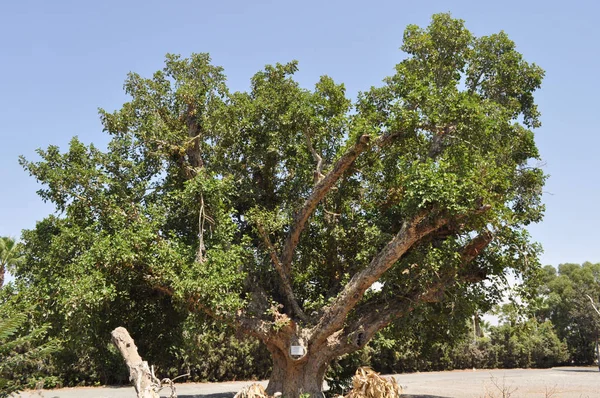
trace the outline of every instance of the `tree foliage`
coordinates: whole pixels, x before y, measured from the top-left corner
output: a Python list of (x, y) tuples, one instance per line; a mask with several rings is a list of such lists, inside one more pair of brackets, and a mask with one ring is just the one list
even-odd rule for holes
[(600, 318), (591, 305), (589, 296), (597, 303), (600, 298), (600, 263), (595, 264), (587, 262), (580, 265), (571, 263), (561, 264), (556, 268), (549, 266), (545, 266), (538, 282), (539, 298), (533, 304), (536, 309), (536, 315), (542, 320), (550, 320), (556, 327), (559, 337), (565, 340), (569, 348), (570, 360), (578, 364), (593, 364), (596, 354), (596, 342), (599, 337), (600, 329)]
[(33, 387), (40, 378), (37, 371), (45, 365), (50, 354), (56, 351), (57, 345), (55, 341), (47, 339), (49, 325), (37, 326), (35, 320), (32, 320), (33, 311), (31, 302), (23, 300), (23, 295), (16, 292), (12, 285), (4, 288), (0, 294), (0, 398), (8, 397), (26, 387)]
[[(44, 298), (61, 302), (54, 313), (71, 333), (87, 336), (90, 345), (102, 338), (115, 320), (95, 317), (109, 308), (148, 338), (144, 352), (151, 359), (152, 346), (177, 341), (177, 326), (166, 332), (160, 325), (182, 323), (188, 311), (202, 312), (262, 341), (273, 355), (274, 369), (270, 387), (295, 397), (300, 389), (317, 394), (324, 370), (334, 357), (361, 349), (378, 330), (426, 307), (437, 307), (437, 312), (451, 313), (463, 296), (488, 302), (498, 297), (497, 284), (509, 268), (528, 278), (537, 265), (537, 247), (530, 243), (524, 227), (542, 218), (541, 189), (546, 176), (533, 162), (539, 158), (532, 129), (541, 125), (533, 94), (540, 86), (544, 71), (525, 60), (505, 33), (475, 38), (459, 20), (438, 13), (427, 28), (407, 27), (402, 47), (407, 56), (381, 85), (360, 93), (356, 101), (347, 98), (343, 85), (324, 75), (311, 90), (301, 87), (294, 78), (298, 62), (269, 65), (253, 76), (248, 92), (230, 92), (222, 68), (213, 65), (208, 54), (192, 54), (190, 59), (168, 54), (164, 69), (147, 78), (131, 72), (124, 87), (132, 99), (115, 112), (100, 111), (104, 131), (112, 137), (106, 151), (73, 138), (66, 153), (54, 146), (39, 151), (41, 160), (20, 162), (44, 186), (38, 194), (55, 205), (59, 215), (48, 217), (23, 236), (28, 261), (17, 267), (19, 277), (39, 287)], [(305, 345), (308, 353), (299, 359), (289, 356), (291, 344)]]
[(499, 312), (501, 324), (496, 327), (490, 328), (490, 343), (494, 346), (495, 356), (494, 361), (490, 361), (493, 367), (514, 368), (528, 368), (533, 367), (544, 368), (564, 364), (569, 359), (567, 343), (558, 335), (555, 325), (549, 320), (540, 320), (535, 317), (533, 309), (526, 307), (524, 311), (520, 310), (515, 303), (503, 304)]
[(15, 239), (8, 237), (0, 237), (0, 288), (4, 285), (5, 272), (8, 270), (12, 270), (24, 260), (24, 257), (22, 253), (22, 249), (21, 244), (17, 243)]

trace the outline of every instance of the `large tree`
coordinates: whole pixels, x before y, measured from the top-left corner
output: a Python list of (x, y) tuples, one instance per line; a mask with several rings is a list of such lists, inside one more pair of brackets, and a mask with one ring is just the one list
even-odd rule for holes
[[(47, 268), (65, 280), (60, 294), (72, 294), (72, 311), (114, 300), (122, 283), (143, 287), (138, 291), (174, 298), (192, 312), (203, 312), (261, 340), (272, 354), (273, 368), (268, 390), (296, 398), (301, 393), (320, 396), (325, 370), (335, 357), (361, 349), (381, 329), (410, 315), (413, 311), (496, 291), (486, 280), (497, 281), (509, 269), (526, 276), (537, 266), (537, 247), (529, 243), (525, 226), (542, 218), (541, 191), (545, 176), (533, 161), (539, 158), (532, 129), (540, 125), (533, 94), (540, 86), (544, 71), (525, 61), (505, 33), (475, 38), (461, 21), (439, 13), (427, 28), (407, 27), (402, 47), (407, 56), (381, 86), (360, 93), (355, 103), (346, 97), (344, 87), (324, 75), (310, 91), (293, 80), (297, 62), (269, 66), (252, 77), (249, 92), (229, 92), (222, 69), (211, 64), (208, 54), (194, 54), (188, 59), (168, 55), (165, 68), (148, 79), (131, 72), (124, 87), (132, 99), (116, 112), (100, 111), (104, 129), (112, 138), (105, 152), (74, 139), (66, 153), (53, 146), (39, 152), (41, 161), (21, 163), (42, 183), (41, 197), (54, 203), (61, 216), (52, 216), (25, 235), (29, 261), (22, 274), (34, 275), (36, 257), (54, 252), (62, 261)], [(301, 346), (300, 355), (291, 355), (291, 346)]]

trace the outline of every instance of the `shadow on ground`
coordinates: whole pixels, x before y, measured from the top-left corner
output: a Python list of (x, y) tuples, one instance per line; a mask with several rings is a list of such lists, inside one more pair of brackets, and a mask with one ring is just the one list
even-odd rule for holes
[(585, 369), (568, 369), (554, 368), (553, 370), (561, 371), (562, 372), (573, 372), (592, 373), (599, 373), (599, 370), (595, 368)]
[[(178, 398), (230, 398), (235, 395), (234, 391), (229, 393), (222, 393), (203, 395), (178, 395)], [(449, 397), (442, 396), (426, 395), (414, 395), (402, 394), (401, 398), (451, 398)]]
[(401, 397), (404, 398), (452, 398), (450, 397), (443, 396), (427, 395), (418, 395), (402, 394)]

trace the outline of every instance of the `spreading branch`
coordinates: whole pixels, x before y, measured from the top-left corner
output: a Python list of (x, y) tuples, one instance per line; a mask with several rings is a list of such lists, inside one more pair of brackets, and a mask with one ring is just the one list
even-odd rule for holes
[(428, 220), (429, 212), (423, 211), (410, 220), (404, 222), (400, 230), (388, 244), (377, 254), (366, 268), (354, 275), (332, 304), (326, 308), (318, 324), (314, 327), (312, 340), (313, 344), (319, 344), (328, 336), (341, 328), (347, 315), (362, 298), (366, 290), (386, 271), (419, 240), (447, 223), (450, 219), (442, 217), (437, 217), (432, 221)]
[[(313, 191), (305, 201), (301, 209), (296, 213), (288, 235), (284, 244), (280, 259), (285, 272), (289, 274), (294, 252), (299, 242), (300, 236), (304, 229), (308, 220), (313, 213), (320, 202), (359, 156), (363, 152), (369, 147), (370, 135), (362, 135), (353, 146), (342, 155), (327, 174), (318, 181), (313, 190)], [(373, 144), (374, 147), (382, 148), (404, 133), (398, 132), (386, 132), (378, 137)]]
[(462, 263), (464, 265), (468, 264), (476, 258), (492, 241), (494, 237), (493, 233), (487, 229), (485, 230), (472, 239), (463, 249), (461, 253)]
[(301, 209), (296, 213), (289, 233), (284, 244), (281, 256), (281, 264), (288, 275), (290, 272), (293, 255), (299, 241), (301, 233), (304, 229), (309, 218), (313, 213), (319, 203), (356, 159), (367, 147), (370, 139), (369, 135), (362, 135), (356, 143), (337, 161), (333, 167), (315, 186), (313, 191), (304, 203)]
[(341, 355), (352, 352), (362, 347), (363, 342), (367, 342), (379, 331), (395, 320), (406, 315), (423, 303), (438, 302), (442, 300), (446, 290), (458, 282), (468, 282), (473, 283), (480, 282), (486, 278), (485, 272), (472, 273), (469, 266), (476, 257), (475, 253), (479, 253), (483, 250), (492, 242), (494, 235), (486, 229), (464, 246), (460, 252), (462, 261), (457, 270), (450, 266), (437, 280), (431, 282), (427, 287), (416, 287), (406, 294), (386, 299), (386, 301), (377, 300), (363, 305), (357, 309), (357, 319), (338, 332), (335, 338), (336, 343), (330, 346), (331, 351), (337, 355)]
[[(274, 336), (272, 332), (276, 323), (281, 333), (287, 332), (294, 323), (284, 315), (275, 314), (278, 318), (273, 321), (247, 314), (244, 310), (239, 310), (234, 313), (229, 313), (221, 311), (217, 312), (212, 307), (205, 305), (201, 299), (195, 294), (190, 294), (183, 300), (189, 311), (193, 313), (203, 313), (214, 319), (224, 323), (245, 334), (253, 336), (266, 343), (271, 341)], [(172, 287), (161, 284), (153, 284), (151, 288), (160, 293), (171, 297), (175, 296), (175, 291)]]
[(273, 264), (281, 280), (281, 290), (289, 304), (294, 315), (306, 322), (308, 322), (308, 318), (299, 305), (295, 297), (289, 275), (285, 270), (268, 235), (261, 224), (257, 224), (257, 229), (262, 238), (265, 245), (270, 255)]

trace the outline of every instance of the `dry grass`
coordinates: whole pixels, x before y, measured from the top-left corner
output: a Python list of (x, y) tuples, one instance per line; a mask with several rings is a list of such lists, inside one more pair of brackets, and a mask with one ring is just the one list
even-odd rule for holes
[(382, 377), (377, 373), (371, 369), (366, 367), (362, 367), (357, 369), (356, 373), (352, 380), (353, 388), (344, 398), (398, 398), (402, 393), (402, 388), (399, 386), (394, 378), (387, 379)]
[(505, 377), (500, 380), (493, 376), (490, 377), (492, 388), (485, 388), (485, 393), (484, 398), (511, 398), (518, 388), (507, 385)]
[(269, 397), (265, 390), (263, 386), (257, 383), (253, 384), (245, 387), (236, 394), (233, 398), (267, 398)]

